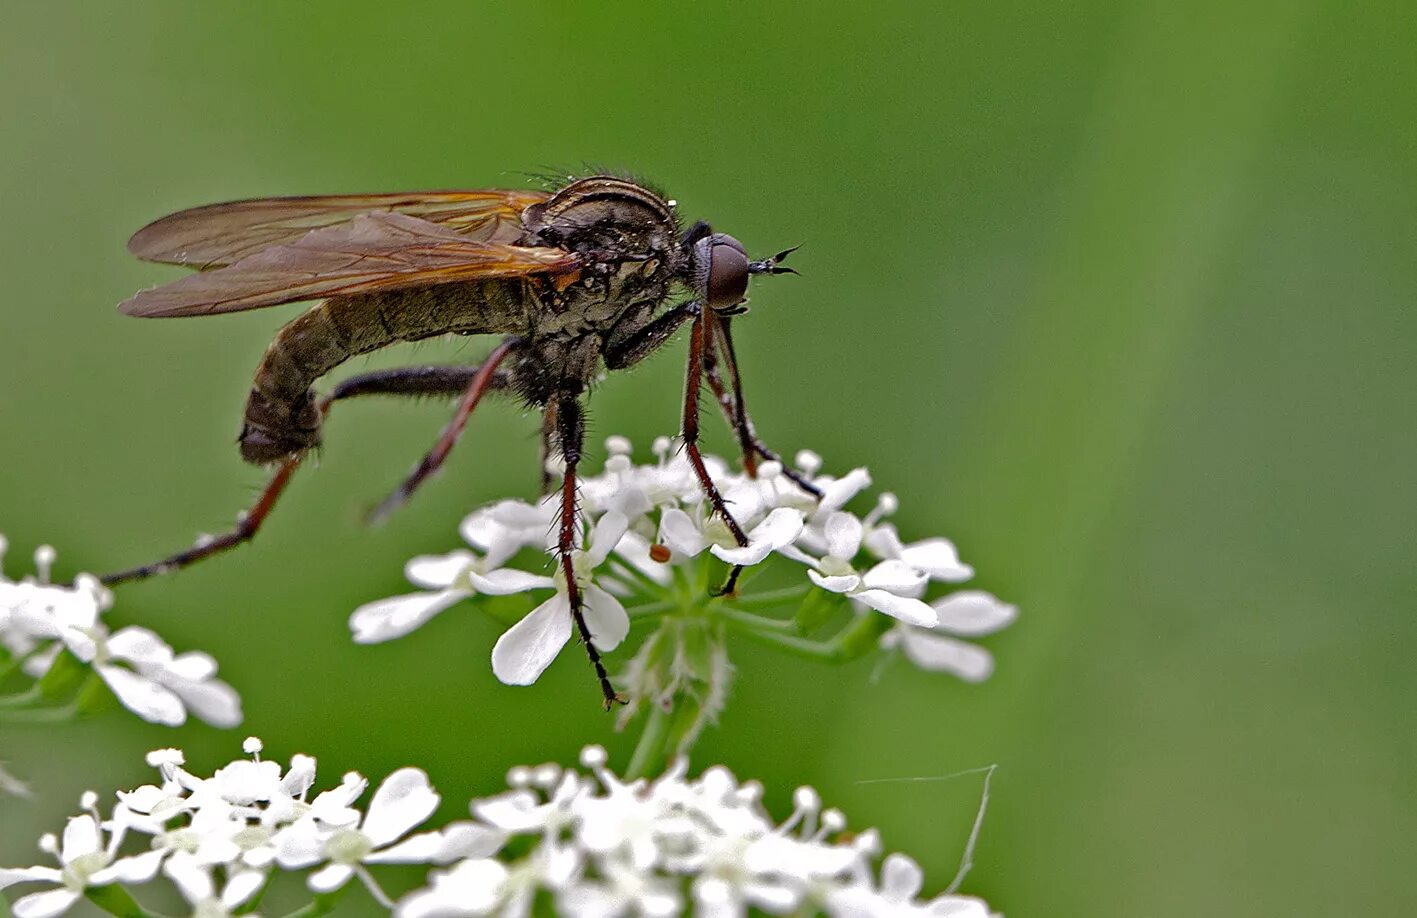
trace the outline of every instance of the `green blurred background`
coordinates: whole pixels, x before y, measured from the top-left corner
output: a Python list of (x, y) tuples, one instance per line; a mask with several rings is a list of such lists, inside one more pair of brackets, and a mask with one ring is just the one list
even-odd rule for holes
[[(521, 184), (520, 171), (601, 162), (654, 178), (682, 205), (764, 253), (801, 241), (800, 277), (761, 283), (739, 341), (759, 428), (784, 451), (811, 446), (839, 471), (862, 463), (902, 498), (901, 531), (952, 536), (987, 588), (1022, 606), (1020, 622), (988, 642), (1000, 661), (993, 681), (972, 687), (896, 665), (872, 685), (870, 663), (836, 671), (740, 645), (735, 697), (697, 755), (765, 780), (778, 813), (801, 781), (924, 862), (932, 890), (952, 876), (978, 802), (978, 779), (860, 785), (867, 778), (936, 776), (993, 762), (1000, 766), (969, 890), (1013, 915), (1177, 916), (1413, 913), (1414, 594), (1417, 139), (1417, 14), (1405, 3), (818, 3), (6, 3), (0, 15), (0, 529), (10, 537), (13, 576), (39, 541), (58, 546), (61, 575), (142, 562), (226, 524), (262, 478), (239, 461), (233, 441), (252, 368), (290, 308), (201, 321), (143, 322), (118, 316), (113, 303), (177, 272), (129, 259), (123, 241), (140, 224), (176, 208), (253, 195)], [(454, 816), (468, 795), (495, 790), (508, 764), (572, 758), (584, 742), (605, 742), (623, 765), (631, 738), (614, 735), (579, 656), (568, 652), (533, 689), (498, 686), (486, 662), (497, 628), (465, 609), (389, 646), (353, 646), (344, 619), (359, 602), (403, 590), (400, 565), (411, 553), (451, 549), (460, 515), (486, 499), (534, 492), (535, 421), (505, 404), (480, 413), (450, 467), (407, 512), (372, 532), (357, 519), (406, 470), (444, 421), (444, 406), (362, 403), (337, 414), (317, 473), (303, 475), (255, 545), (174, 578), (121, 589), (112, 622), (149, 624), (180, 649), (211, 650), (247, 703), (241, 731), (155, 728), (119, 713), (55, 729), (0, 727), (0, 757), (38, 786), (37, 801), (0, 800), (0, 864), (34, 863), (37, 833), (60, 825), (81, 792), (145, 780), (144, 750), (178, 744), (203, 768), (236, 756), (242, 735), (261, 734), (271, 755), (318, 754), (328, 783), (350, 767), (375, 776), (412, 761), (428, 768)], [(624, 433), (642, 445), (676, 427), (683, 341), (640, 369), (613, 377), (593, 399), (594, 436)], [(481, 342), (426, 345), (346, 368), (477, 358)]]

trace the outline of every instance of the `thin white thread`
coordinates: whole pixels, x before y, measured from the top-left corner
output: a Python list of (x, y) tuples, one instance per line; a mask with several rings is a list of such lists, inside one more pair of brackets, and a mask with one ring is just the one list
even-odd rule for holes
[(920, 783), (944, 781), (975, 774), (985, 774), (980, 802), (957, 872), (949, 886), (945, 890), (946, 894), (955, 894), (974, 865), (974, 854), (987, 810), (991, 780), (998, 767), (996, 763), (990, 765), (937, 776), (927, 776), (869, 779), (854, 782), (859, 785), (897, 783)]

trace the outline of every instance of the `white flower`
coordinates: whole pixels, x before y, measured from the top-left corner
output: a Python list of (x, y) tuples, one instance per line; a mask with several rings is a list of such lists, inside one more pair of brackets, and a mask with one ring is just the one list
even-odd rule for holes
[(408, 580), (426, 591), (378, 600), (361, 606), (351, 615), (350, 625), (357, 643), (375, 643), (403, 636), (425, 624), (440, 612), (475, 594), (502, 595), (555, 586), (550, 578), (495, 566), (507, 559), (503, 556), (511, 542), (501, 542), (498, 550), (480, 558), (473, 552), (461, 550), (440, 556), (418, 556), (406, 563), (405, 574)]
[(152, 878), (159, 867), (165, 852), (153, 851), (130, 857), (117, 857), (116, 853), (122, 838), (122, 832), (113, 833), (106, 843), (98, 819), (91, 813), (70, 818), (59, 842), (50, 835), (41, 840), (41, 848), (57, 857), (61, 868), (39, 866), (15, 869), (0, 869), (0, 889), (19, 883), (42, 881), (54, 884), (56, 888), (29, 894), (14, 902), (12, 909), (16, 918), (46, 918), (61, 914), (81, 898), (88, 887), (120, 883), (142, 883)]
[[(534, 682), (549, 665), (572, 636), (572, 616), (568, 588), (559, 568), (555, 580), (556, 594), (534, 609), (499, 638), (492, 652), (492, 668), (498, 679), (507, 684), (524, 685)], [(629, 616), (619, 600), (594, 582), (595, 569), (602, 564), (619, 542), (628, 527), (628, 519), (616, 510), (603, 515), (593, 529), (585, 549), (572, 551), (572, 565), (575, 581), (582, 598), (582, 612), (593, 643), (598, 650), (608, 652), (620, 644), (629, 632)]]
[(195, 918), (226, 918), (258, 892), (266, 882), (266, 874), (259, 870), (239, 869), (230, 872), (222, 888), (218, 890), (212, 876), (210, 866), (197, 857), (183, 852), (177, 852), (168, 858), (163, 867), (164, 872), (174, 883), (182, 895), (192, 907)]
[[(15, 583), (0, 577), (0, 641), (13, 653), (25, 656), (24, 671), (37, 679), (44, 674), (64, 647), (98, 674), (123, 706), (149, 721), (171, 726), (184, 724), (189, 712), (217, 727), (232, 727), (241, 721), (240, 697), (231, 686), (216, 678), (217, 664), (209, 655), (197, 652), (178, 654), (150, 629), (129, 626), (111, 634), (99, 617), (112, 606), (112, 594), (91, 576), (80, 574), (71, 588), (47, 583), (53, 550), (43, 546), (35, 555), (40, 580)], [(0, 537), (0, 557), (5, 545)]]
[(861, 573), (856, 570), (852, 561), (861, 549), (865, 531), (862, 520), (847, 511), (836, 510), (819, 519), (812, 537), (825, 553), (818, 559), (794, 547), (785, 548), (782, 553), (810, 566), (808, 575), (814, 584), (828, 591), (846, 595), (869, 607), (913, 625), (932, 628), (939, 620), (936, 611), (920, 599), (928, 580), (926, 575), (899, 559), (883, 560)]
[(993, 672), (993, 656), (985, 649), (949, 635), (975, 637), (990, 634), (1011, 624), (1017, 618), (1017, 607), (1002, 602), (989, 593), (975, 590), (961, 590), (936, 600), (931, 605), (939, 617), (938, 625), (929, 629), (900, 623), (881, 637), (880, 644), (883, 649), (900, 649), (909, 660), (923, 669), (949, 672), (967, 681), (978, 682), (987, 679)]
[(480, 849), (500, 847), (500, 835), (468, 823), (453, 824), (441, 831), (417, 834), (399, 842), (411, 829), (424, 822), (437, 807), (441, 797), (430, 787), (427, 776), (421, 769), (405, 768), (391, 774), (376, 790), (366, 813), (358, 824), (330, 827), (310, 813), (281, 831), (275, 838), (276, 860), (284, 869), (301, 868), (328, 861), (324, 867), (308, 876), (308, 885), (314, 890), (325, 893), (341, 887), (354, 876), (360, 864), (389, 863), (448, 863), (461, 857), (474, 856)]

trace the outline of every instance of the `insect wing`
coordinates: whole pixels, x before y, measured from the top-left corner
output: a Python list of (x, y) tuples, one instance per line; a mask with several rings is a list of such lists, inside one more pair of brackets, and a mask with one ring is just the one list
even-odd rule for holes
[(527, 206), (546, 200), (545, 192), (509, 190), (462, 191), (265, 198), (210, 205), (177, 212), (162, 218), (139, 230), (128, 242), (129, 252), (142, 259), (205, 269), (227, 265), (274, 245), (294, 243), (312, 230), (344, 224), (367, 212), (401, 213), (441, 225), (469, 239), (484, 242), (514, 242), (522, 233), (520, 214)]
[(401, 213), (378, 212), (356, 216), (350, 223), (307, 232), (297, 242), (272, 246), (225, 267), (188, 276), (171, 283), (140, 292), (119, 305), (120, 312), (139, 317), (175, 317), (220, 314), (336, 295), (422, 286), (481, 278), (523, 276), (571, 271), (579, 265), (578, 256), (558, 248), (531, 247), (471, 240), (451, 230)]

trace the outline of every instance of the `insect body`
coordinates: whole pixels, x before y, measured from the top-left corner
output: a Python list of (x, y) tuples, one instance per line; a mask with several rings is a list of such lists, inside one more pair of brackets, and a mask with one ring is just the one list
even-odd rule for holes
[[(199, 273), (137, 294), (118, 308), (142, 318), (208, 315), (324, 298), (279, 331), (256, 370), (238, 443), (245, 460), (276, 466), (270, 485), (233, 531), (162, 561), (107, 576), (108, 584), (143, 577), (189, 564), (247, 540), (256, 532), (305, 454), (321, 442), (321, 424), (334, 401), (370, 394), (461, 396), (453, 420), (407, 480), (375, 513), (392, 510), (441, 464), (484, 393), (506, 391), (542, 411), (543, 453), (559, 453), (565, 464), (557, 542), (573, 615), (609, 705), (616, 698), (583, 617), (570, 563), (576, 539), (576, 473), (583, 446), (585, 396), (598, 372), (631, 366), (664, 344), (685, 323), (692, 325), (681, 436), (708, 500), (741, 545), (747, 541), (705, 470), (697, 448), (699, 391), (706, 380), (739, 441), (746, 469), (754, 473), (757, 460), (778, 458), (759, 441), (747, 416), (731, 335), (731, 319), (741, 313), (750, 275), (791, 272), (779, 264), (789, 251), (753, 262), (738, 241), (700, 222), (682, 231), (672, 206), (652, 190), (623, 178), (596, 176), (571, 182), (553, 193), (498, 191), (260, 199), (198, 208), (170, 215), (140, 230), (128, 245), (138, 257), (200, 268)], [(500, 334), (503, 338), (480, 367), (415, 367), (362, 374), (345, 380), (321, 398), (313, 384), (348, 358), (393, 344), (444, 335)]]

